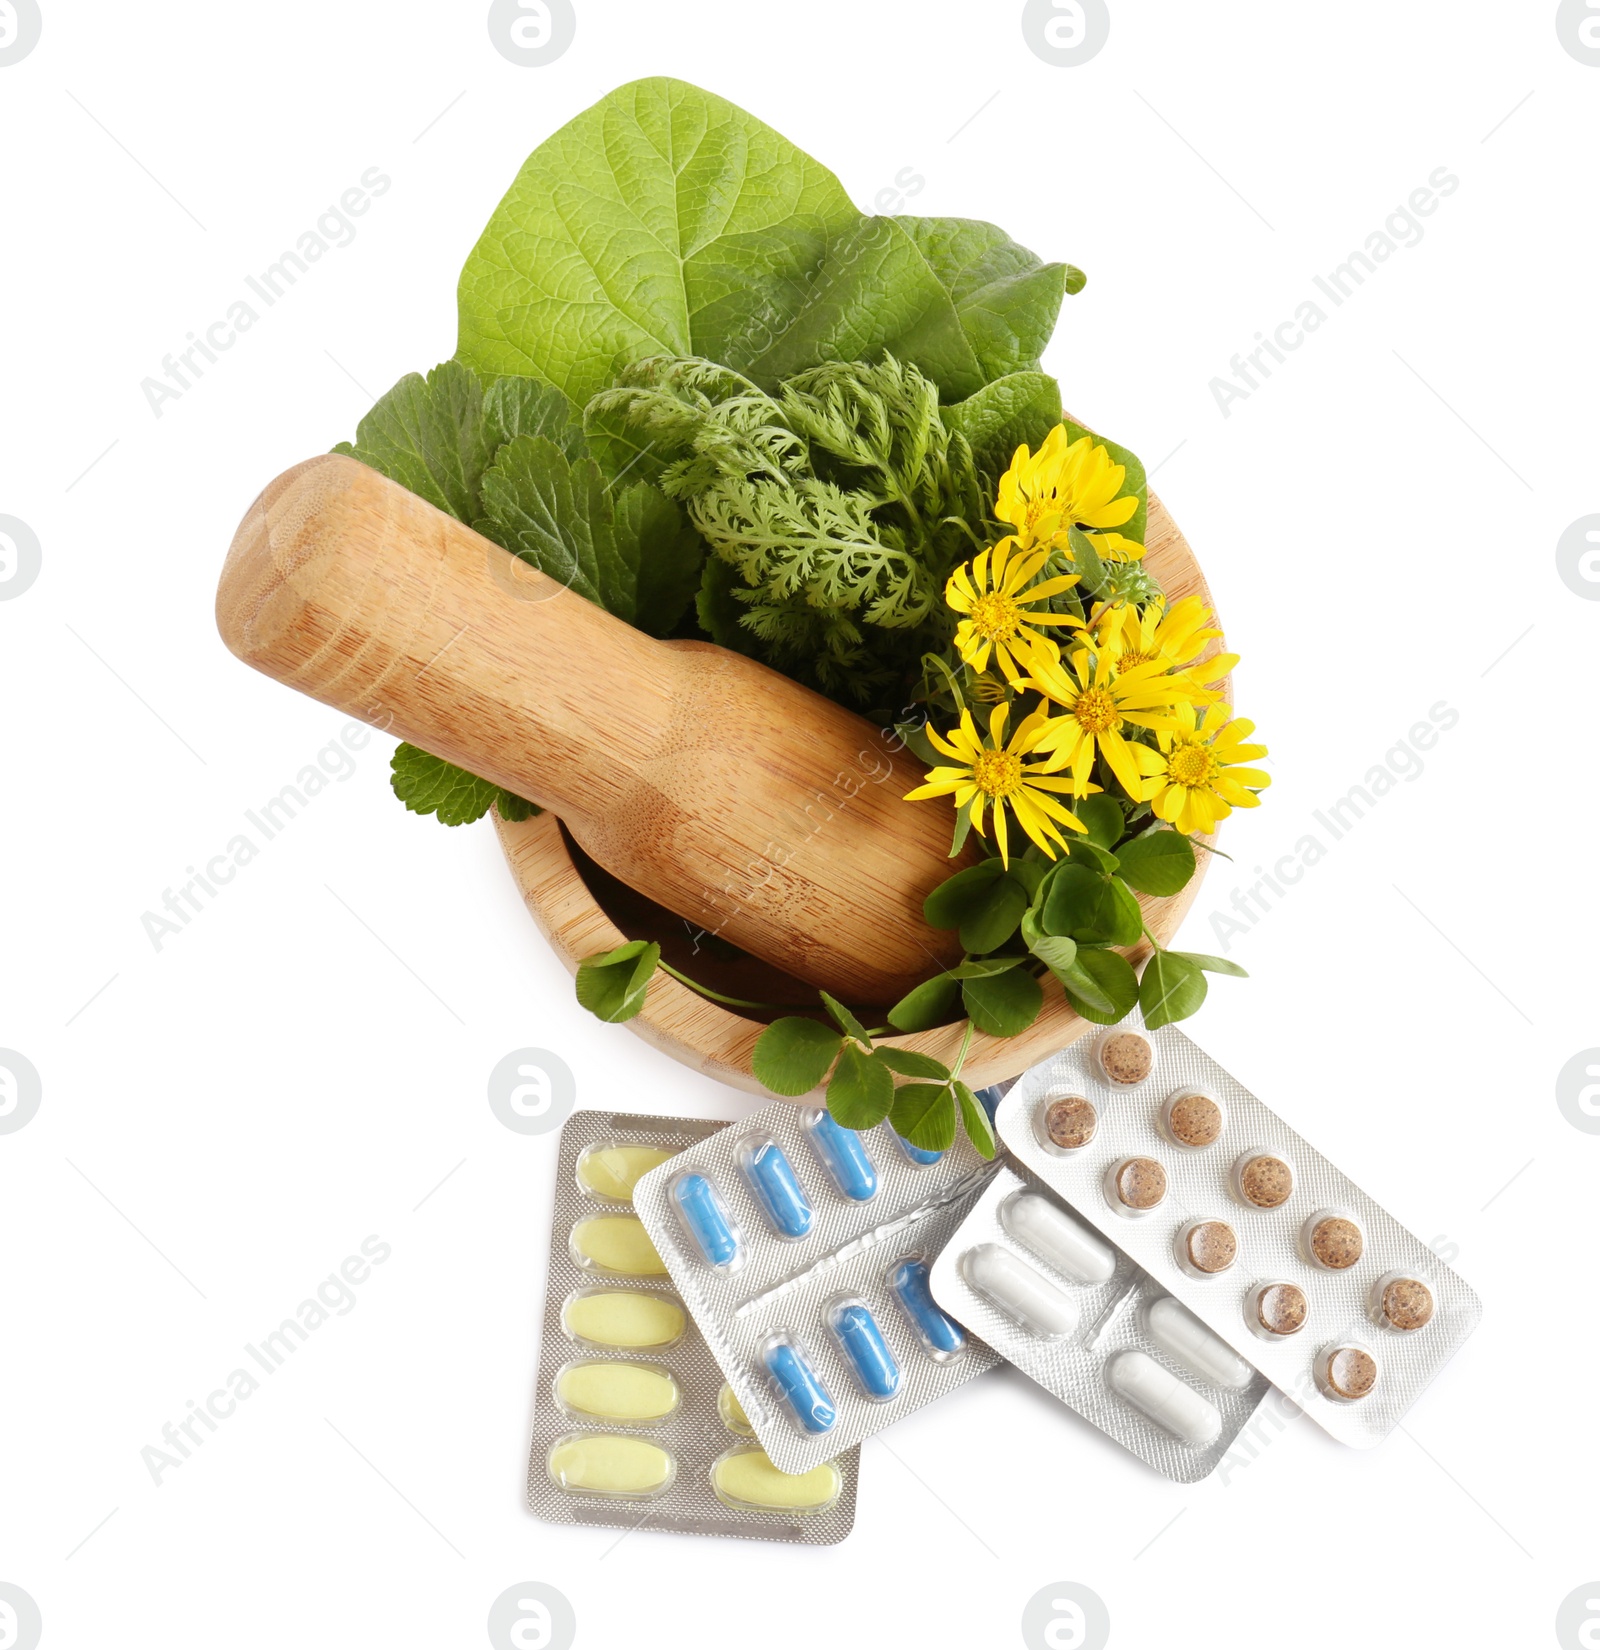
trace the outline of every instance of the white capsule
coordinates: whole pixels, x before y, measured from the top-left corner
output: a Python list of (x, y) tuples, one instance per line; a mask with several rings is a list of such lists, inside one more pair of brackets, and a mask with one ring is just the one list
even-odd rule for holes
[(1220, 1434), (1222, 1423), (1220, 1414), (1212, 1404), (1145, 1353), (1133, 1350), (1120, 1353), (1109, 1365), (1108, 1378), (1112, 1387), (1158, 1424), (1186, 1443), (1200, 1449), (1212, 1443)]
[(1111, 1279), (1116, 1267), (1116, 1255), (1112, 1248), (1049, 1199), (1036, 1193), (1025, 1192), (1012, 1197), (1002, 1208), (1001, 1221), (1006, 1232), (1031, 1252), (1077, 1283), (1097, 1285)]
[(1250, 1383), (1254, 1372), (1224, 1341), (1205, 1326), (1173, 1297), (1163, 1296), (1150, 1304), (1145, 1313), (1146, 1330), (1152, 1340), (1166, 1353), (1201, 1378), (1215, 1385), (1235, 1390), (1242, 1389)]
[(1061, 1340), (1075, 1331), (1079, 1315), (1075, 1302), (1028, 1262), (997, 1243), (985, 1243), (967, 1251), (962, 1260), (962, 1271), (967, 1283), (1034, 1336), (1047, 1340)]

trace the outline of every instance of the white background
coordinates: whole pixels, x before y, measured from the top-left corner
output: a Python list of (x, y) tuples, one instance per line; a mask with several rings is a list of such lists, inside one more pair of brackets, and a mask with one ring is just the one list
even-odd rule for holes
[[(1597, 1576), (1594, 1231), (1600, 1143), (1557, 1110), (1557, 1071), (1600, 1038), (1594, 975), (1595, 645), (1600, 609), (1557, 577), (1559, 534), (1599, 508), (1594, 157), (1600, 150), (1600, 73), (1560, 49), (1552, 1), (1332, 5), (1113, 0), (1110, 44), (1080, 69), (1040, 62), (1007, 5), (579, 0), (576, 44), (549, 68), (516, 68), (491, 49), (483, 4), (122, 5), (45, 0), (41, 45), (0, 75), (0, 511), (28, 522), (44, 547), (37, 584), (0, 608), (1, 1038), (43, 1074), (39, 1115), (0, 1142), (1, 1576), (39, 1602), (47, 1647), (481, 1644), (490, 1601), (519, 1580), (559, 1586), (586, 1645), (1017, 1644), (1023, 1603), (1051, 1582), (1078, 1581), (1107, 1602), (1115, 1646), (1224, 1646), (1287, 1629), (1301, 1646), (1550, 1643), (1559, 1601)], [(517, 899), (488, 825), (452, 832), (405, 814), (388, 793), (383, 738), (159, 952), (140, 920), (338, 734), (343, 718), (238, 666), (217, 641), (210, 608), (221, 557), (243, 508), (275, 472), (348, 436), (376, 393), (452, 352), (457, 270), (526, 152), (611, 87), (648, 73), (680, 74), (740, 102), (835, 170), (863, 206), (907, 167), (925, 182), (906, 210), (978, 216), (1089, 272), (1046, 358), (1074, 411), (1141, 452), (1210, 577), (1241, 665), (1236, 696), (1272, 748), (1273, 787), (1255, 815), (1231, 820), (1185, 936), (1217, 950), (1212, 922), (1441, 701), (1459, 723), (1231, 949), (1254, 977), (1222, 982), (1187, 1030), (1425, 1239), (1447, 1241), (1487, 1306), (1483, 1327), (1386, 1445), (1355, 1453), (1298, 1419), (1264, 1428), (1256, 1459), (1189, 1489), (1166, 1483), (1009, 1370), (986, 1377), (865, 1446), (855, 1535), (825, 1551), (541, 1525), (520, 1506), (556, 1137), (511, 1134), (485, 1103), (486, 1074), (512, 1048), (550, 1047), (577, 1072), (580, 1104), (735, 1118), (754, 1104), (587, 1017)], [(393, 178), (351, 245), (330, 254), (158, 420), (139, 387), (371, 166)], [(140, 1456), (371, 1233), (394, 1251), (332, 1322), (157, 1488)], [(1258, 392), (1221, 415), (1209, 386), (1441, 165), (1460, 189)]]

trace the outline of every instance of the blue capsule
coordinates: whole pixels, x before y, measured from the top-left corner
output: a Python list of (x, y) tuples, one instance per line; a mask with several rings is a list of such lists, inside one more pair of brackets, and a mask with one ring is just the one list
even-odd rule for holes
[(845, 1298), (834, 1303), (828, 1311), (827, 1322), (865, 1395), (877, 1402), (891, 1398), (899, 1391), (901, 1380), (900, 1368), (868, 1306), (857, 1298)]
[(707, 1264), (719, 1270), (730, 1270), (740, 1257), (740, 1240), (718, 1191), (704, 1174), (687, 1173), (677, 1177), (671, 1184), (671, 1195), (685, 1230)]
[(769, 1341), (763, 1353), (763, 1362), (778, 1392), (803, 1430), (811, 1435), (819, 1435), (833, 1428), (837, 1414), (833, 1401), (801, 1348), (791, 1339), (780, 1336)]
[(917, 1256), (910, 1256), (890, 1267), (887, 1280), (913, 1329), (934, 1358), (941, 1361), (962, 1352), (967, 1344), (963, 1329), (939, 1307), (932, 1297), (929, 1282), (930, 1271), (927, 1261)]
[(916, 1167), (926, 1167), (938, 1162), (944, 1155), (943, 1151), (929, 1150), (917, 1146), (896, 1132), (894, 1137), (907, 1159)]
[(811, 1231), (814, 1215), (813, 1208), (787, 1156), (771, 1137), (762, 1136), (747, 1142), (740, 1148), (739, 1161), (752, 1192), (776, 1234), (788, 1240), (802, 1239)]
[(809, 1137), (819, 1159), (842, 1195), (855, 1202), (867, 1202), (875, 1196), (879, 1188), (878, 1175), (867, 1152), (861, 1134), (838, 1125), (826, 1111), (817, 1111), (808, 1122)]

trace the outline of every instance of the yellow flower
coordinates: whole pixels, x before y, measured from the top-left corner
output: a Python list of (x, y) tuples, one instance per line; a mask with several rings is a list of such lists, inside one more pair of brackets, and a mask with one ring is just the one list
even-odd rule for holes
[[(1138, 509), (1137, 496), (1121, 493), (1126, 470), (1112, 461), (1106, 448), (1085, 435), (1070, 443), (1064, 425), (1054, 427), (1035, 455), (1025, 443), (1017, 448), (1010, 467), (1000, 481), (994, 515), (1013, 527), (1020, 547), (1028, 550), (1039, 544), (1068, 548), (1068, 531), (1074, 525), (1089, 529), (1116, 529), (1126, 524)], [(1105, 553), (1124, 560), (1130, 542), (1119, 535)]]
[(1076, 795), (1085, 795), (1096, 754), (1101, 755), (1130, 798), (1141, 799), (1143, 778), (1123, 729), (1129, 724), (1154, 730), (1169, 726), (1174, 698), (1172, 678), (1159, 660), (1138, 664), (1122, 673), (1109, 652), (1078, 648), (1066, 659), (1053, 662), (1037, 657), (1032, 675), (1022, 686), (1033, 687), (1066, 712), (1052, 718), (1036, 740), (1037, 749), (1053, 753), (1046, 772), (1070, 768)]
[(1091, 534), (1093, 547), (1103, 562), (1124, 563), (1140, 560), (1145, 556), (1145, 546), (1115, 531), (1102, 531)]
[[(1056, 847), (1067, 845), (1059, 826), (1082, 832), (1087, 828), (1050, 793), (1075, 789), (1070, 780), (1045, 776), (1041, 765), (1025, 761), (1049, 726), (1047, 714), (1039, 710), (1019, 725), (1007, 746), (1003, 739), (1010, 706), (1002, 703), (990, 715), (987, 743), (979, 734), (969, 710), (963, 709), (959, 726), (946, 739), (930, 726), (926, 729), (933, 745), (958, 765), (933, 769), (925, 775), (927, 783), (907, 794), (906, 801), (951, 795), (958, 810), (971, 804), (971, 822), (984, 834), (984, 809), (992, 804), (995, 840), (1004, 864), (1009, 866), (1008, 808), (1029, 838), (1054, 860)], [(1100, 789), (1090, 784), (1080, 795)]]
[(1015, 682), (1028, 668), (1032, 650), (1049, 640), (1034, 627), (1072, 625), (1082, 628), (1082, 621), (1066, 615), (1028, 611), (1034, 605), (1079, 583), (1078, 575), (1059, 575), (1028, 586), (1050, 557), (1049, 547), (1025, 554), (1016, 554), (1016, 541), (1009, 536), (956, 570), (946, 584), (945, 599), (951, 609), (964, 616), (957, 626), (955, 643), (962, 660), (980, 674), (987, 669), (992, 651), (1007, 681)]
[(1194, 664), (1209, 643), (1221, 637), (1212, 616), (1198, 597), (1187, 596), (1168, 607), (1158, 600), (1141, 609), (1124, 601), (1104, 607), (1093, 619), (1094, 646), (1111, 657), (1119, 674), (1156, 661), (1173, 673), (1170, 683), (1174, 700), (1183, 699), (1202, 704), (1212, 702), (1220, 696), (1216, 685), (1238, 664), (1238, 655), (1224, 653)]
[(1242, 765), (1266, 755), (1266, 746), (1246, 743), (1256, 726), (1248, 719), (1230, 719), (1231, 709), (1226, 704), (1202, 707), (1181, 702), (1175, 709), (1173, 725), (1158, 732), (1159, 751), (1142, 746), (1133, 747), (1146, 781), (1140, 798), (1151, 802), (1155, 815), (1185, 833), (1209, 834), (1235, 807), (1257, 807), (1259, 799), (1255, 793), (1271, 784), (1268, 773)]

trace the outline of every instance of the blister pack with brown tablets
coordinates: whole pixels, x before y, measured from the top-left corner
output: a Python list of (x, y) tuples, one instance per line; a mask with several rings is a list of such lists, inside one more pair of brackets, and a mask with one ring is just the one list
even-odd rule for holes
[(636, 1189), (636, 1208), (674, 1283), (772, 1462), (786, 1472), (804, 1473), (995, 1365), (997, 1355), (939, 1309), (929, 1289), (933, 1260), (995, 1171), (963, 1138), (943, 1153), (914, 1148), (885, 1123), (861, 1133), (842, 1128), (822, 1109), (782, 1101), (730, 1126), (647, 1174)]
[(580, 1110), (569, 1117), (561, 1135), (528, 1480), (529, 1510), (551, 1522), (817, 1544), (841, 1542), (853, 1526), (859, 1451), (849, 1450), (799, 1476), (779, 1471), (760, 1446), (633, 1208), (639, 1178), (724, 1128), (717, 1122)]
[(1482, 1313), (1478, 1297), (1453, 1270), (1189, 1038), (1169, 1026), (1150, 1032), (1135, 1015), (1034, 1067), (1018, 1080), (998, 1108), (996, 1130), (1017, 1159), (1337, 1439), (1358, 1448), (1375, 1444), (1389, 1433), (1475, 1327)]
[(1267, 1392), (1268, 1381), (1192, 1315), (1133, 1261), (1068, 1211), (1037, 1177), (1008, 1167), (998, 1172), (950, 1239), (932, 1270), (932, 1290), (936, 1303), (1016, 1367), (1154, 1469), (1177, 1482), (1197, 1482), (1216, 1468)]

